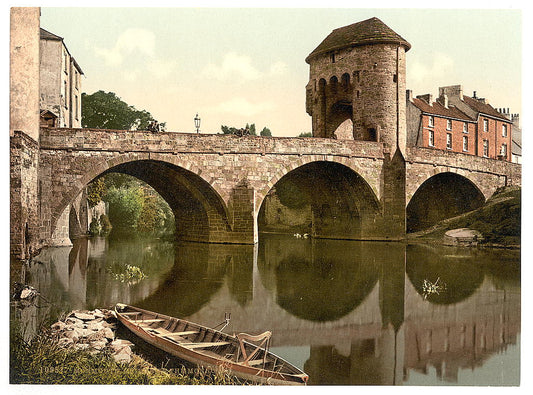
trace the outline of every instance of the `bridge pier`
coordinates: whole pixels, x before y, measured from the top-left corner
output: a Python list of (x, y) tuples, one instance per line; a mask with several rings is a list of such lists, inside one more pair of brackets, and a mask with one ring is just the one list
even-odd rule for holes
[(233, 223), (231, 235), (238, 242), (240, 241), (244, 244), (254, 244), (258, 242), (258, 231), (255, 204), (255, 191), (246, 179), (244, 179), (236, 185), (232, 192), (229, 203), (229, 209), (232, 217)]
[(406, 232), (406, 202), (405, 195), (406, 165), (403, 156), (399, 148), (392, 157), (385, 155), (383, 167), (383, 223), (382, 230), (386, 238), (393, 239), (404, 239)]

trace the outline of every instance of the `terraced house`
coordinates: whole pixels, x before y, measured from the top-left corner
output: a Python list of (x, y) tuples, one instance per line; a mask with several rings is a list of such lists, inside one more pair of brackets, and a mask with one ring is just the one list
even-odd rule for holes
[(84, 73), (68, 49), (63, 38), (40, 28), (40, 46), (39, 50), (40, 56), (40, 106), (41, 122), (43, 126), (81, 128), (81, 77)]
[(419, 147), (437, 149), (507, 161), (511, 161), (512, 133), (512, 120), (494, 108), (483, 98), (478, 98), (475, 91), (472, 97), (463, 95), (462, 85), (439, 87), (439, 97), (434, 101), (432, 95), (428, 94), (412, 97), (412, 91), (407, 91), (407, 135), (408, 145)]

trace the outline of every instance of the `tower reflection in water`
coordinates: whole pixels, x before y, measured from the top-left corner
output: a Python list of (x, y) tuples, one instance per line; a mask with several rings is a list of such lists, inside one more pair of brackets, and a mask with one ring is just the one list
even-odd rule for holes
[[(109, 307), (120, 301), (213, 326), (221, 322), (225, 312), (231, 312), (232, 320), (227, 332), (250, 332), (273, 331), (273, 351), (304, 369), (310, 376), (310, 384), (354, 384), (387, 385), (411, 384), (518, 385), (518, 343), (520, 331), (520, 272), (519, 251), (474, 250), (451, 247), (369, 242), (299, 239), (275, 236), (261, 238), (259, 246), (239, 245), (217, 245), (139, 240), (112, 240), (98, 239), (81, 241), (70, 249), (47, 249), (37, 258), (43, 264), (33, 264), (26, 276), (56, 306), (38, 314), (53, 314), (53, 309)], [(140, 267), (147, 276), (142, 281), (126, 283), (120, 281), (112, 274), (128, 263)], [(516, 363), (494, 372), (488, 371), (479, 377), (493, 377), (495, 381), (485, 382), (470, 373), (493, 368), (487, 361), (504, 353)], [(423, 281), (437, 281), (444, 286), (438, 294), (424, 295)]]

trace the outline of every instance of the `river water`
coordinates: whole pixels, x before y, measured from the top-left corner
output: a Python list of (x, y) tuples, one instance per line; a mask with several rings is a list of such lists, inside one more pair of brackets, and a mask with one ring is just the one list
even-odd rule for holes
[[(515, 250), (479, 249), (394, 243), (302, 239), (286, 236), (263, 235), (257, 245), (213, 245), (132, 238), (126, 239), (95, 238), (78, 240), (73, 247), (49, 248), (42, 251), (25, 271), (25, 281), (39, 290), (49, 303), (42, 301), (40, 308), (27, 308), (21, 313), (29, 330), (45, 318), (55, 318), (59, 313), (73, 309), (111, 308), (118, 301), (211, 326), (221, 323), (226, 312), (231, 313), (231, 321), (225, 332), (246, 332), (254, 334), (269, 330), (273, 332), (272, 351), (306, 371), (314, 385), (519, 385), (520, 304), (520, 252)], [(125, 279), (126, 265), (138, 267), (146, 276), (141, 279)]]

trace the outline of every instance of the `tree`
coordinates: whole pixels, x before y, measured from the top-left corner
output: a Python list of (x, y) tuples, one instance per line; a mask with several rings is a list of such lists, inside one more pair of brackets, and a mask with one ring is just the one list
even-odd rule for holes
[(143, 195), (141, 189), (127, 188), (112, 188), (107, 191), (105, 200), (109, 203), (109, 220), (115, 229), (129, 232), (134, 231), (137, 226), (137, 222), (140, 216), (143, 206)]
[(225, 125), (221, 125), (221, 129), (223, 134), (232, 134), (239, 135), (239, 130), (242, 129), (248, 129), (248, 134), (253, 136), (257, 136), (256, 128), (255, 123), (250, 124), (248, 122), (244, 128), (242, 128), (230, 127)]
[(313, 134), (310, 132), (303, 132), (305, 133), (299, 133), (301, 134), (297, 137), (313, 137)]
[[(132, 129), (147, 130), (149, 123), (155, 120), (149, 112), (144, 110), (139, 110), (123, 101), (114, 92), (105, 92), (101, 90), (89, 95), (82, 93), (82, 126), (87, 128), (110, 129), (128, 130)], [(160, 125), (165, 125), (165, 122)]]
[(137, 231), (145, 233), (152, 233), (159, 232), (168, 234), (173, 233), (175, 225), (174, 224), (174, 216), (168, 204), (157, 194), (144, 194), (144, 200), (143, 207), (137, 222)]
[(254, 123), (250, 125), (247, 122), (246, 127), (249, 131), (250, 135), (256, 136), (257, 134), (256, 135), (256, 130), (255, 123)]
[(225, 134), (237, 134), (237, 131), (238, 129), (234, 127), (230, 127), (223, 125), (221, 125), (221, 129), (224, 135)]
[(113, 172), (109, 173), (102, 177), (103, 180), (107, 189), (116, 188), (135, 188), (139, 187), (139, 180), (134, 177), (127, 174)]
[(272, 136), (272, 134), (269, 128), (265, 127), (264, 127), (262, 131), (260, 133), (261, 136)]
[(106, 193), (106, 185), (102, 177), (92, 182), (88, 185), (87, 192), (87, 201), (90, 208), (94, 207), (102, 200)]

